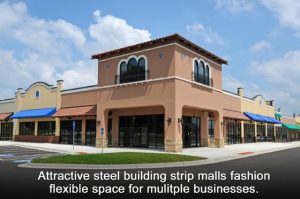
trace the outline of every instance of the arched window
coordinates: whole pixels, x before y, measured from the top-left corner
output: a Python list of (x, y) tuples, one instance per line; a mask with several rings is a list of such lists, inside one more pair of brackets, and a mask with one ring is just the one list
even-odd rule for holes
[(134, 56), (130, 58), (129, 57), (128, 61), (125, 60), (120, 63), (119, 66), (119, 74), (120, 75), (116, 76), (116, 83), (126, 83), (130, 82), (141, 81), (146, 79), (146, 76), (147, 62), (145, 57), (142, 57), (138, 58)]
[(199, 77), (198, 72), (199, 71), (198, 62), (196, 59), (194, 62), (194, 71), (193, 75), (194, 81), (198, 81), (197, 82), (199, 81)]
[(208, 85), (209, 87), (210, 83), (210, 68), (208, 64), (207, 64), (205, 68), (205, 79), (204, 84)]
[(203, 61), (200, 61), (199, 69), (198, 74), (200, 78), (199, 80), (201, 80), (198, 82), (202, 83), (206, 83), (204, 81), (205, 77), (204, 79), (205, 72), (205, 68), (204, 63)]

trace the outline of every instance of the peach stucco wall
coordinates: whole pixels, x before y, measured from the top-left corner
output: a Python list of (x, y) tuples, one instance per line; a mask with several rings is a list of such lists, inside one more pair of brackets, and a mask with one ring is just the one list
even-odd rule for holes
[(296, 120), (297, 119), (293, 118), (282, 116), (281, 119), (282, 122), (286, 124), (296, 124)]
[(62, 94), (62, 107), (75, 107), (79, 106), (96, 105), (97, 103), (97, 91), (95, 90), (92, 91), (80, 92), (71, 93), (67, 94)]
[(223, 105), (223, 109), (231, 110), (236, 111), (241, 111), (241, 98), (238, 96), (234, 96), (223, 93), (222, 95), (222, 99), (220, 101)]
[(115, 77), (118, 73), (118, 66), (121, 60), (125, 59), (127, 60), (130, 56), (134, 55), (134, 56), (138, 57), (142, 55), (146, 56), (148, 63), (148, 69), (150, 73), (150, 79), (161, 78), (163, 77), (174, 76), (174, 51), (175, 45), (170, 45), (172, 46), (167, 46), (149, 50), (148, 51), (133, 53), (133, 54), (121, 56), (116, 58), (112, 58), (107, 60), (101, 60), (98, 64), (98, 85), (100, 86), (115, 85)]
[(199, 55), (184, 48), (180, 46), (176, 46), (175, 51), (175, 63), (176, 67), (175, 72), (176, 76), (189, 80), (192, 80), (193, 64), (193, 62), (194, 58), (201, 59), (203, 59), (206, 64), (207, 62), (210, 66), (211, 73), (211, 77), (213, 80), (215, 89), (216, 88), (222, 90), (222, 70), (221, 66), (220, 66), (206, 58)]

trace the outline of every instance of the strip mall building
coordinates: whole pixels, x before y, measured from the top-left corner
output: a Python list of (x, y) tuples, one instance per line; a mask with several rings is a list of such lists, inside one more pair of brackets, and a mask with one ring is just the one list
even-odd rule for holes
[(1, 140), (7, 140), (72, 144), (74, 139), (75, 144), (102, 147), (136, 147), (163, 148), (169, 152), (178, 152), (187, 147), (222, 147), (227, 144), (258, 142), (280, 142), (300, 140), (300, 118), (287, 116), (275, 110), (275, 104), (273, 100), (268, 101), (259, 95), (252, 98), (245, 98), (243, 88), (238, 88), (236, 94), (222, 90), (222, 68), (227, 61), (200, 47), (177, 34), (169, 36), (127, 47), (93, 55), (92, 59), (98, 60), (98, 84), (93, 86), (63, 90), (63, 80), (58, 80), (55, 86), (42, 82), (34, 83), (25, 89), (19, 88), (15, 94), (15, 98), (0, 101)]

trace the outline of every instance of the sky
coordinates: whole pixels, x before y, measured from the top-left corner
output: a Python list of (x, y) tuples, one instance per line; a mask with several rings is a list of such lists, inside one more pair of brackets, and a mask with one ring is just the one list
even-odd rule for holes
[(286, 114), (300, 113), (300, 53), (300, 1), (296, 0), (177, 0), (170, 1), (162, 0), (141, 1), (137, 0), (75, 0), (41, 0), (0, 1), (0, 99), (10, 98), (14, 96), (15, 91), (20, 87), (25, 89), (34, 82), (43, 81), (55, 85), (57, 79), (63, 79), (65, 88), (71, 88), (97, 84), (97, 61), (89, 59), (92, 54), (157, 38), (176, 33), (181, 35), (202, 47), (229, 61), (228, 65), (223, 65), (223, 89), (233, 92), (239, 87), (243, 87), (246, 97), (261, 95), (267, 100), (275, 100), (276, 107)]

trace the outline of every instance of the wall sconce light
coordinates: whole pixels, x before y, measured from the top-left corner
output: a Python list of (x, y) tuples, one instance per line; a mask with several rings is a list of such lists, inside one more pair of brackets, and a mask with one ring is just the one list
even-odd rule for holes
[(222, 127), (224, 124), (223, 120), (221, 123)]
[(171, 117), (169, 117), (167, 118), (168, 126), (171, 124)]
[(96, 126), (100, 126), (101, 122), (100, 120), (96, 120)]
[(208, 115), (210, 117), (214, 117), (214, 113), (213, 112), (209, 112)]
[(182, 126), (184, 122), (182, 118), (178, 118), (178, 124), (179, 122)]

